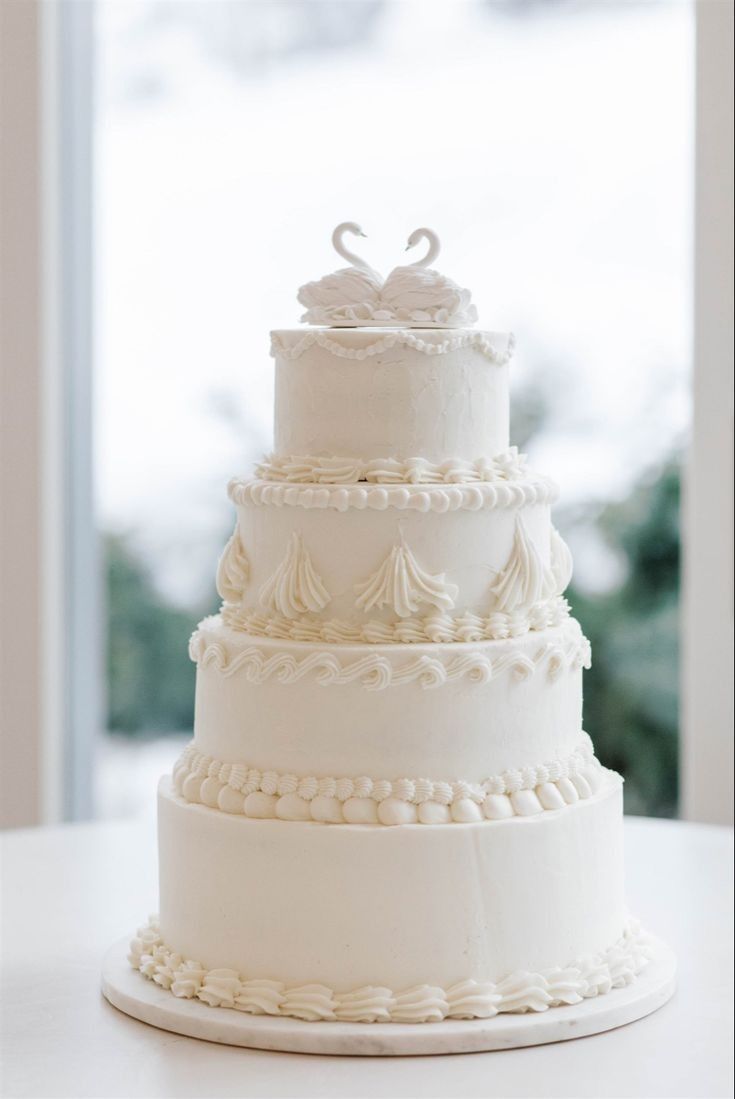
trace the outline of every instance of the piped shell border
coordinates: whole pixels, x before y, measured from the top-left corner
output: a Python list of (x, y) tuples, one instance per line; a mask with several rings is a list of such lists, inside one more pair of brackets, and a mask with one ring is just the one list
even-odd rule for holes
[(413, 484), (428, 485), (474, 483), (496, 483), (528, 479), (527, 458), (513, 447), (495, 457), (471, 459), (451, 458), (440, 463), (419, 457), (400, 458), (386, 457), (363, 460), (354, 457), (268, 454), (254, 467), (258, 480), (280, 483), (314, 485), (326, 484), (337, 485), (365, 483), (389, 485)]
[(508, 508), (551, 503), (558, 497), (557, 487), (550, 479), (540, 478), (445, 485), (396, 485), (358, 484), (313, 486), (260, 480), (232, 479), (228, 485), (228, 495), (235, 505), (244, 505), (333, 509), (344, 512), (351, 509), (383, 511), (389, 509), (442, 513), (464, 510), (476, 511), (494, 508)]
[(408, 618), (392, 624), (373, 619), (360, 626), (336, 619), (321, 621), (305, 615), (293, 621), (281, 615), (244, 610), (240, 605), (223, 602), (220, 612), (224, 623), (232, 629), (256, 637), (263, 637), (275, 640), (333, 644), (443, 644), (468, 643), (524, 637), (529, 633), (561, 626), (570, 618), (569, 603), (562, 597), (558, 596), (514, 612), (492, 612), (484, 617), (468, 612), (455, 616), (439, 612), (421, 618)]
[(591, 739), (583, 732), (581, 742), (573, 754), (535, 766), (508, 771), (476, 783), (461, 781), (436, 781), (424, 778), (373, 779), (369, 777), (303, 777), (250, 767), (247, 763), (224, 762), (198, 751), (193, 742), (187, 747), (173, 769), (173, 790), (185, 801), (243, 817), (332, 824), (383, 825), (474, 823), (532, 816), (547, 811), (557, 811), (594, 795), (606, 780), (620, 782), (620, 777), (605, 769), (594, 756)]

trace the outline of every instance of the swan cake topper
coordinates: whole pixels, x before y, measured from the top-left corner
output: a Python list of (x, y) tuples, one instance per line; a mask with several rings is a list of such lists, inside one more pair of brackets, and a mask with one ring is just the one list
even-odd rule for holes
[(477, 313), (469, 292), (429, 266), (436, 260), (440, 250), (439, 238), (430, 228), (417, 228), (408, 238), (407, 251), (424, 240), (429, 244), (424, 257), (411, 264), (396, 267), (385, 280), (362, 259), (347, 248), (343, 240), (346, 232), (362, 238), (366, 235), (357, 223), (345, 222), (337, 226), (332, 235), (334, 250), (351, 265), (299, 288), (298, 301), (307, 309), (300, 319), (308, 324), (341, 327), (360, 326), (442, 328), (460, 327), (476, 323)]

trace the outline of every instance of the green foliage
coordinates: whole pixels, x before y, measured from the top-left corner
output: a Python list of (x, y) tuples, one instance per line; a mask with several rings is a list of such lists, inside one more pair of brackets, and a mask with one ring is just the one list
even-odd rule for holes
[(678, 610), (680, 547), (679, 530), (680, 470), (678, 462), (671, 462), (655, 480), (644, 480), (624, 503), (607, 506), (598, 519), (598, 527), (612, 549), (624, 554), (628, 575), (618, 588), (603, 596), (589, 596), (572, 587), (567, 597), (592, 644), (593, 664), (585, 676), (585, 725), (594, 741), (599, 758), (626, 778), (626, 811), (651, 815), (674, 815), (678, 793)]
[(108, 729), (142, 736), (151, 732), (176, 732), (193, 728), (195, 668), (187, 656), (187, 640), (197, 620), (196, 611), (186, 611), (170, 605), (156, 590), (142, 563), (120, 537), (108, 536), (105, 541), (108, 609), (107, 669), (108, 673)]

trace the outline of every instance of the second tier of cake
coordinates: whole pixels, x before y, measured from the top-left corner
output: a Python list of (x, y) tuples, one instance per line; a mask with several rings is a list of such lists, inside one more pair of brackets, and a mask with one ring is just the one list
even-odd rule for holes
[(574, 752), (581, 736), (582, 668), (589, 663), (589, 647), (576, 621), (506, 640), (476, 643), (367, 645), (290, 642), (259, 638), (226, 626), (218, 615), (201, 623), (189, 646), (198, 667), (195, 730), (199, 751), (222, 760), (245, 760), (259, 768), (312, 773), (315, 767), (330, 774), (379, 774), (389, 764), (394, 774), (425, 775), (434, 779), (465, 778), (475, 781), (508, 768), (522, 768)]

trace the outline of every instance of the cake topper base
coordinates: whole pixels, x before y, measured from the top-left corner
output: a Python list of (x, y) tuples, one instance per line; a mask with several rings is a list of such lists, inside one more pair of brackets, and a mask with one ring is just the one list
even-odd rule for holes
[(376, 1056), (411, 1056), (489, 1051), (533, 1046), (592, 1035), (630, 1023), (664, 1006), (674, 992), (676, 963), (672, 951), (658, 940), (650, 937), (650, 961), (641, 974), (628, 986), (573, 1006), (554, 1007), (543, 1013), (505, 1014), (486, 1020), (455, 1020), (426, 1024), (317, 1022), (311, 1023), (292, 1019), (249, 1015), (226, 1008), (211, 1007), (197, 1000), (179, 999), (133, 970), (127, 960), (129, 942), (127, 937), (114, 945), (104, 958), (101, 991), (114, 1007), (141, 1021), (167, 1031), (212, 1042), (266, 1050), (331, 1055)]

